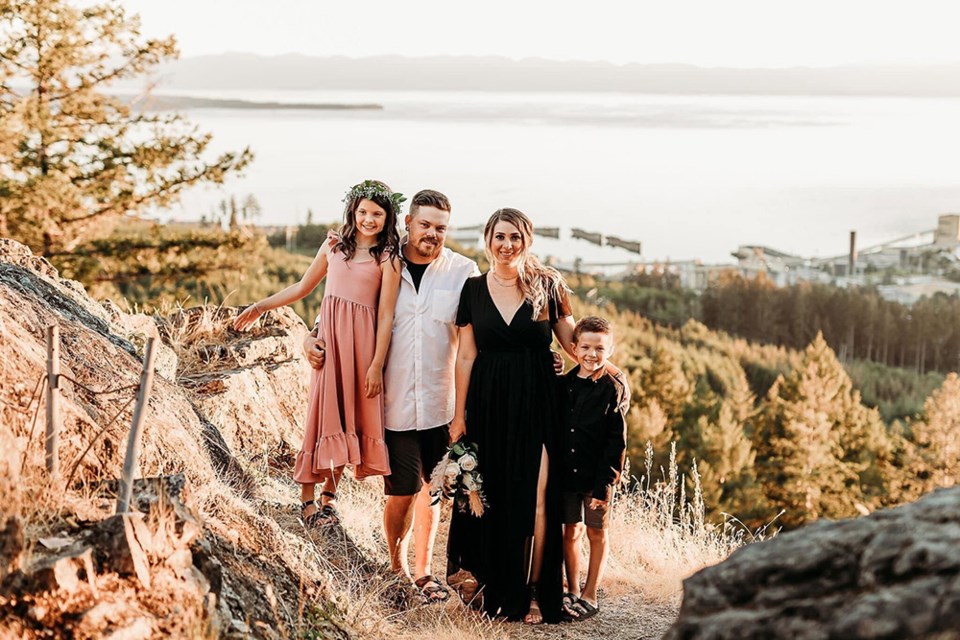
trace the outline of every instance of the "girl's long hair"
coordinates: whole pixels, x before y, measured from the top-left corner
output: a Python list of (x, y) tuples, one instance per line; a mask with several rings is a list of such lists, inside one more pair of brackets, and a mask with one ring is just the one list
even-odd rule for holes
[(491, 247), (495, 225), (502, 220), (514, 226), (520, 231), (522, 238), (521, 256), (518, 266), (518, 285), (525, 300), (530, 302), (533, 308), (533, 320), (537, 320), (546, 307), (551, 296), (559, 300), (568, 288), (561, 274), (555, 268), (544, 265), (529, 251), (533, 238), (533, 225), (529, 218), (519, 210), (511, 208), (500, 208), (487, 221), (484, 231), (485, 253), (493, 269), (495, 261)]
[[(380, 187), (384, 193), (351, 195), (346, 199), (344, 213), (344, 223), (340, 228), (338, 241), (334, 249), (342, 253), (346, 261), (354, 257), (357, 247), (356, 239), (357, 233), (356, 212), (361, 200), (367, 199), (382, 207), (386, 214), (383, 229), (378, 233), (376, 245), (369, 250), (372, 258), (379, 262), (385, 254), (392, 258), (397, 258), (399, 254), (400, 241), (397, 225), (400, 214), (394, 200), (389, 197), (393, 192), (385, 183), (378, 181), (367, 181)], [(356, 185), (351, 192), (355, 191), (362, 185)]]

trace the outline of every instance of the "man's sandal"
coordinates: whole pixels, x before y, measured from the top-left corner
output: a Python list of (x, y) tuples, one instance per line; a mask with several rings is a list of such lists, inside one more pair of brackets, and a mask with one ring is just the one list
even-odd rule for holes
[(442, 603), (447, 601), (449, 597), (449, 590), (440, 582), (439, 578), (428, 574), (414, 581), (414, 585), (418, 588), (425, 599), (429, 603)]

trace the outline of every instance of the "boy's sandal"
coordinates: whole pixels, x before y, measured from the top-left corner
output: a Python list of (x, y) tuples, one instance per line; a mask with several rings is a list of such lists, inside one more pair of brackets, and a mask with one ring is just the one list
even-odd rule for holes
[(577, 621), (582, 621), (591, 618), (599, 613), (599, 607), (593, 605), (581, 598), (572, 606), (572, 609), (578, 613)]
[(414, 585), (419, 589), (421, 593), (428, 603), (439, 603), (446, 602), (449, 597), (449, 590), (440, 582), (439, 578), (428, 574), (414, 581)]
[(578, 611), (574, 609), (574, 606), (577, 602), (579, 598), (573, 594), (568, 592), (563, 594), (562, 603), (562, 621), (567, 622), (571, 622), (577, 620), (580, 615)]

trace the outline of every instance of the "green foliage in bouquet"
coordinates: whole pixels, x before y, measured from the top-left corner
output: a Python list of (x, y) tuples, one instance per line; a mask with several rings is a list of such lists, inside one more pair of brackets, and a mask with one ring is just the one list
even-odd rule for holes
[(441, 499), (452, 500), (462, 512), (469, 512), (478, 517), (482, 516), (487, 503), (482, 489), (483, 479), (478, 469), (479, 463), (478, 447), (475, 443), (461, 441), (450, 446), (446, 454), (437, 465), (431, 475), (431, 494), (434, 498), (433, 504), (438, 504)]

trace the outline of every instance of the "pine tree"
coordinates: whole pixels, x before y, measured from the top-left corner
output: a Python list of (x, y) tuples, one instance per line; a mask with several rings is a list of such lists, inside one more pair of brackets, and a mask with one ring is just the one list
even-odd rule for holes
[(666, 417), (668, 424), (681, 416), (685, 405), (693, 398), (693, 388), (685, 375), (679, 360), (668, 347), (660, 346), (655, 351), (650, 367), (642, 373), (641, 378), (639, 403), (644, 407), (655, 399)]
[(955, 373), (950, 373), (940, 388), (935, 391), (925, 402), (923, 419), (913, 424), (913, 439), (918, 450), (919, 457), (923, 464), (924, 490), (928, 491), (936, 488), (952, 486), (960, 482), (960, 377)]
[(861, 405), (859, 396), (837, 358), (819, 333), (804, 352), (803, 364), (788, 375), (779, 377), (771, 389), (756, 420), (754, 442), (757, 452), (757, 477), (768, 500), (786, 511), (781, 521), (789, 528), (822, 517), (846, 517), (867, 511), (860, 475), (871, 465), (867, 453), (882, 435), (882, 425), (875, 410), (869, 410)]
[(888, 431), (889, 445), (889, 455), (883, 457), (878, 460), (879, 472), (885, 483), (885, 489), (881, 497), (881, 505), (888, 507), (894, 506), (918, 500), (929, 487), (930, 469), (922, 457), (918, 448), (900, 421), (895, 421)]
[(135, 110), (135, 105), (103, 92), (114, 82), (142, 76), (160, 63), (178, 57), (175, 38), (142, 39), (138, 17), (129, 17), (117, 2), (78, 6), (65, 0), (0, 0), (0, 167), (0, 214), (9, 234), (48, 256), (72, 250), (84, 241), (107, 234), (124, 215), (176, 202), (186, 188), (201, 183), (222, 183), (225, 176), (243, 168), (253, 158), (248, 149), (238, 153), (225, 153), (211, 162), (203, 160), (211, 136), (199, 133), (178, 114), (148, 114)]
[(719, 509), (740, 515), (756, 509), (757, 504), (755, 488), (754, 465), (756, 455), (751, 442), (745, 431), (745, 424), (753, 412), (753, 398), (745, 377), (741, 374), (736, 386), (731, 390), (727, 398), (720, 401), (716, 417), (712, 419), (702, 415), (698, 422), (701, 445), (698, 457), (705, 501)]
[(643, 406), (634, 403), (627, 416), (628, 432), (627, 454), (634, 468), (643, 468), (639, 463), (645, 456), (646, 448), (649, 442), (658, 451), (663, 451), (668, 447), (671, 440), (671, 432), (667, 428), (667, 419), (657, 401), (654, 399)]
[(262, 209), (260, 203), (253, 194), (250, 194), (245, 197), (241, 208), (242, 216), (244, 223), (253, 223), (262, 215)]
[(229, 202), (229, 219), (228, 228), (232, 231), (236, 231), (239, 227), (237, 202), (235, 196), (231, 196)]

